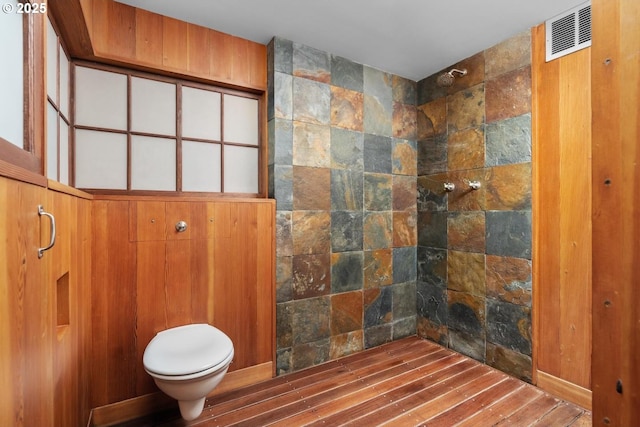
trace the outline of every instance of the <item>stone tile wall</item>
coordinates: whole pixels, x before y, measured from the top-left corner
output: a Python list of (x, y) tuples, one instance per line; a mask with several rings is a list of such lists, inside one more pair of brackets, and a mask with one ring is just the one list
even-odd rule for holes
[(310, 47), (276, 37), (269, 45), (269, 93), (268, 116), (269, 148), (269, 193), (277, 202), (277, 372), (282, 373), (303, 368), (416, 333), (417, 163), (416, 83)]
[[(417, 131), (418, 146), (418, 206), (417, 289), (418, 333), (460, 352), (526, 380), (531, 380), (531, 112), (531, 39), (528, 31), (449, 67), (468, 70), (468, 75), (456, 79), (452, 88), (441, 88), (436, 85), (437, 73), (418, 83)], [(472, 191), (467, 183), (472, 180), (481, 181), (481, 190)], [(446, 193), (443, 188), (444, 181), (456, 184), (455, 192)]]

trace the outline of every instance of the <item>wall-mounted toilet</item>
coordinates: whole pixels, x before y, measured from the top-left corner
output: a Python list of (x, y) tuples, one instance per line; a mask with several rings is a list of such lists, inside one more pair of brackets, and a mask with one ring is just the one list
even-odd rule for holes
[(169, 329), (159, 332), (146, 347), (143, 357), (143, 364), (145, 369), (153, 378), (157, 386), (165, 393), (178, 401), (181, 415), (186, 420), (196, 419), (203, 411), (206, 396), (216, 387), (223, 378), (234, 356), (233, 344), (229, 337), (213, 326), (206, 324), (190, 324)]

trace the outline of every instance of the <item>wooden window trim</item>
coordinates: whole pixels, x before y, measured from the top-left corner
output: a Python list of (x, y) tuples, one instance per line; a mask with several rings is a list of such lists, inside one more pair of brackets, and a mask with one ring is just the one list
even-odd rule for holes
[(44, 46), (44, 34), (46, 19), (44, 14), (23, 14), (23, 61), (25, 65), (23, 77), (24, 97), (23, 119), (24, 135), (24, 144), (22, 149), (0, 137), (0, 175), (42, 186), (47, 186), (47, 180), (44, 174), (44, 158), (43, 154), (45, 129), (45, 79), (44, 60), (45, 55)]

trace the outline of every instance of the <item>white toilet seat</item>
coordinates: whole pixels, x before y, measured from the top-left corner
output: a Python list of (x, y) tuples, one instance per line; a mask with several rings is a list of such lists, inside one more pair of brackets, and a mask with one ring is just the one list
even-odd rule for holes
[(144, 369), (151, 375), (160, 378), (178, 380), (186, 380), (201, 377), (227, 367), (234, 355), (233, 344), (228, 336), (213, 326), (206, 324), (190, 324), (159, 332), (146, 347), (143, 358)]

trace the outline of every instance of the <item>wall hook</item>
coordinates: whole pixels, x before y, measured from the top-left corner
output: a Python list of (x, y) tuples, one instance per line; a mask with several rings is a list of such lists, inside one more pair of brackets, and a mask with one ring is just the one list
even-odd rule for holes
[(445, 191), (447, 192), (451, 192), (455, 190), (455, 185), (454, 183), (446, 182), (443, 185)]

